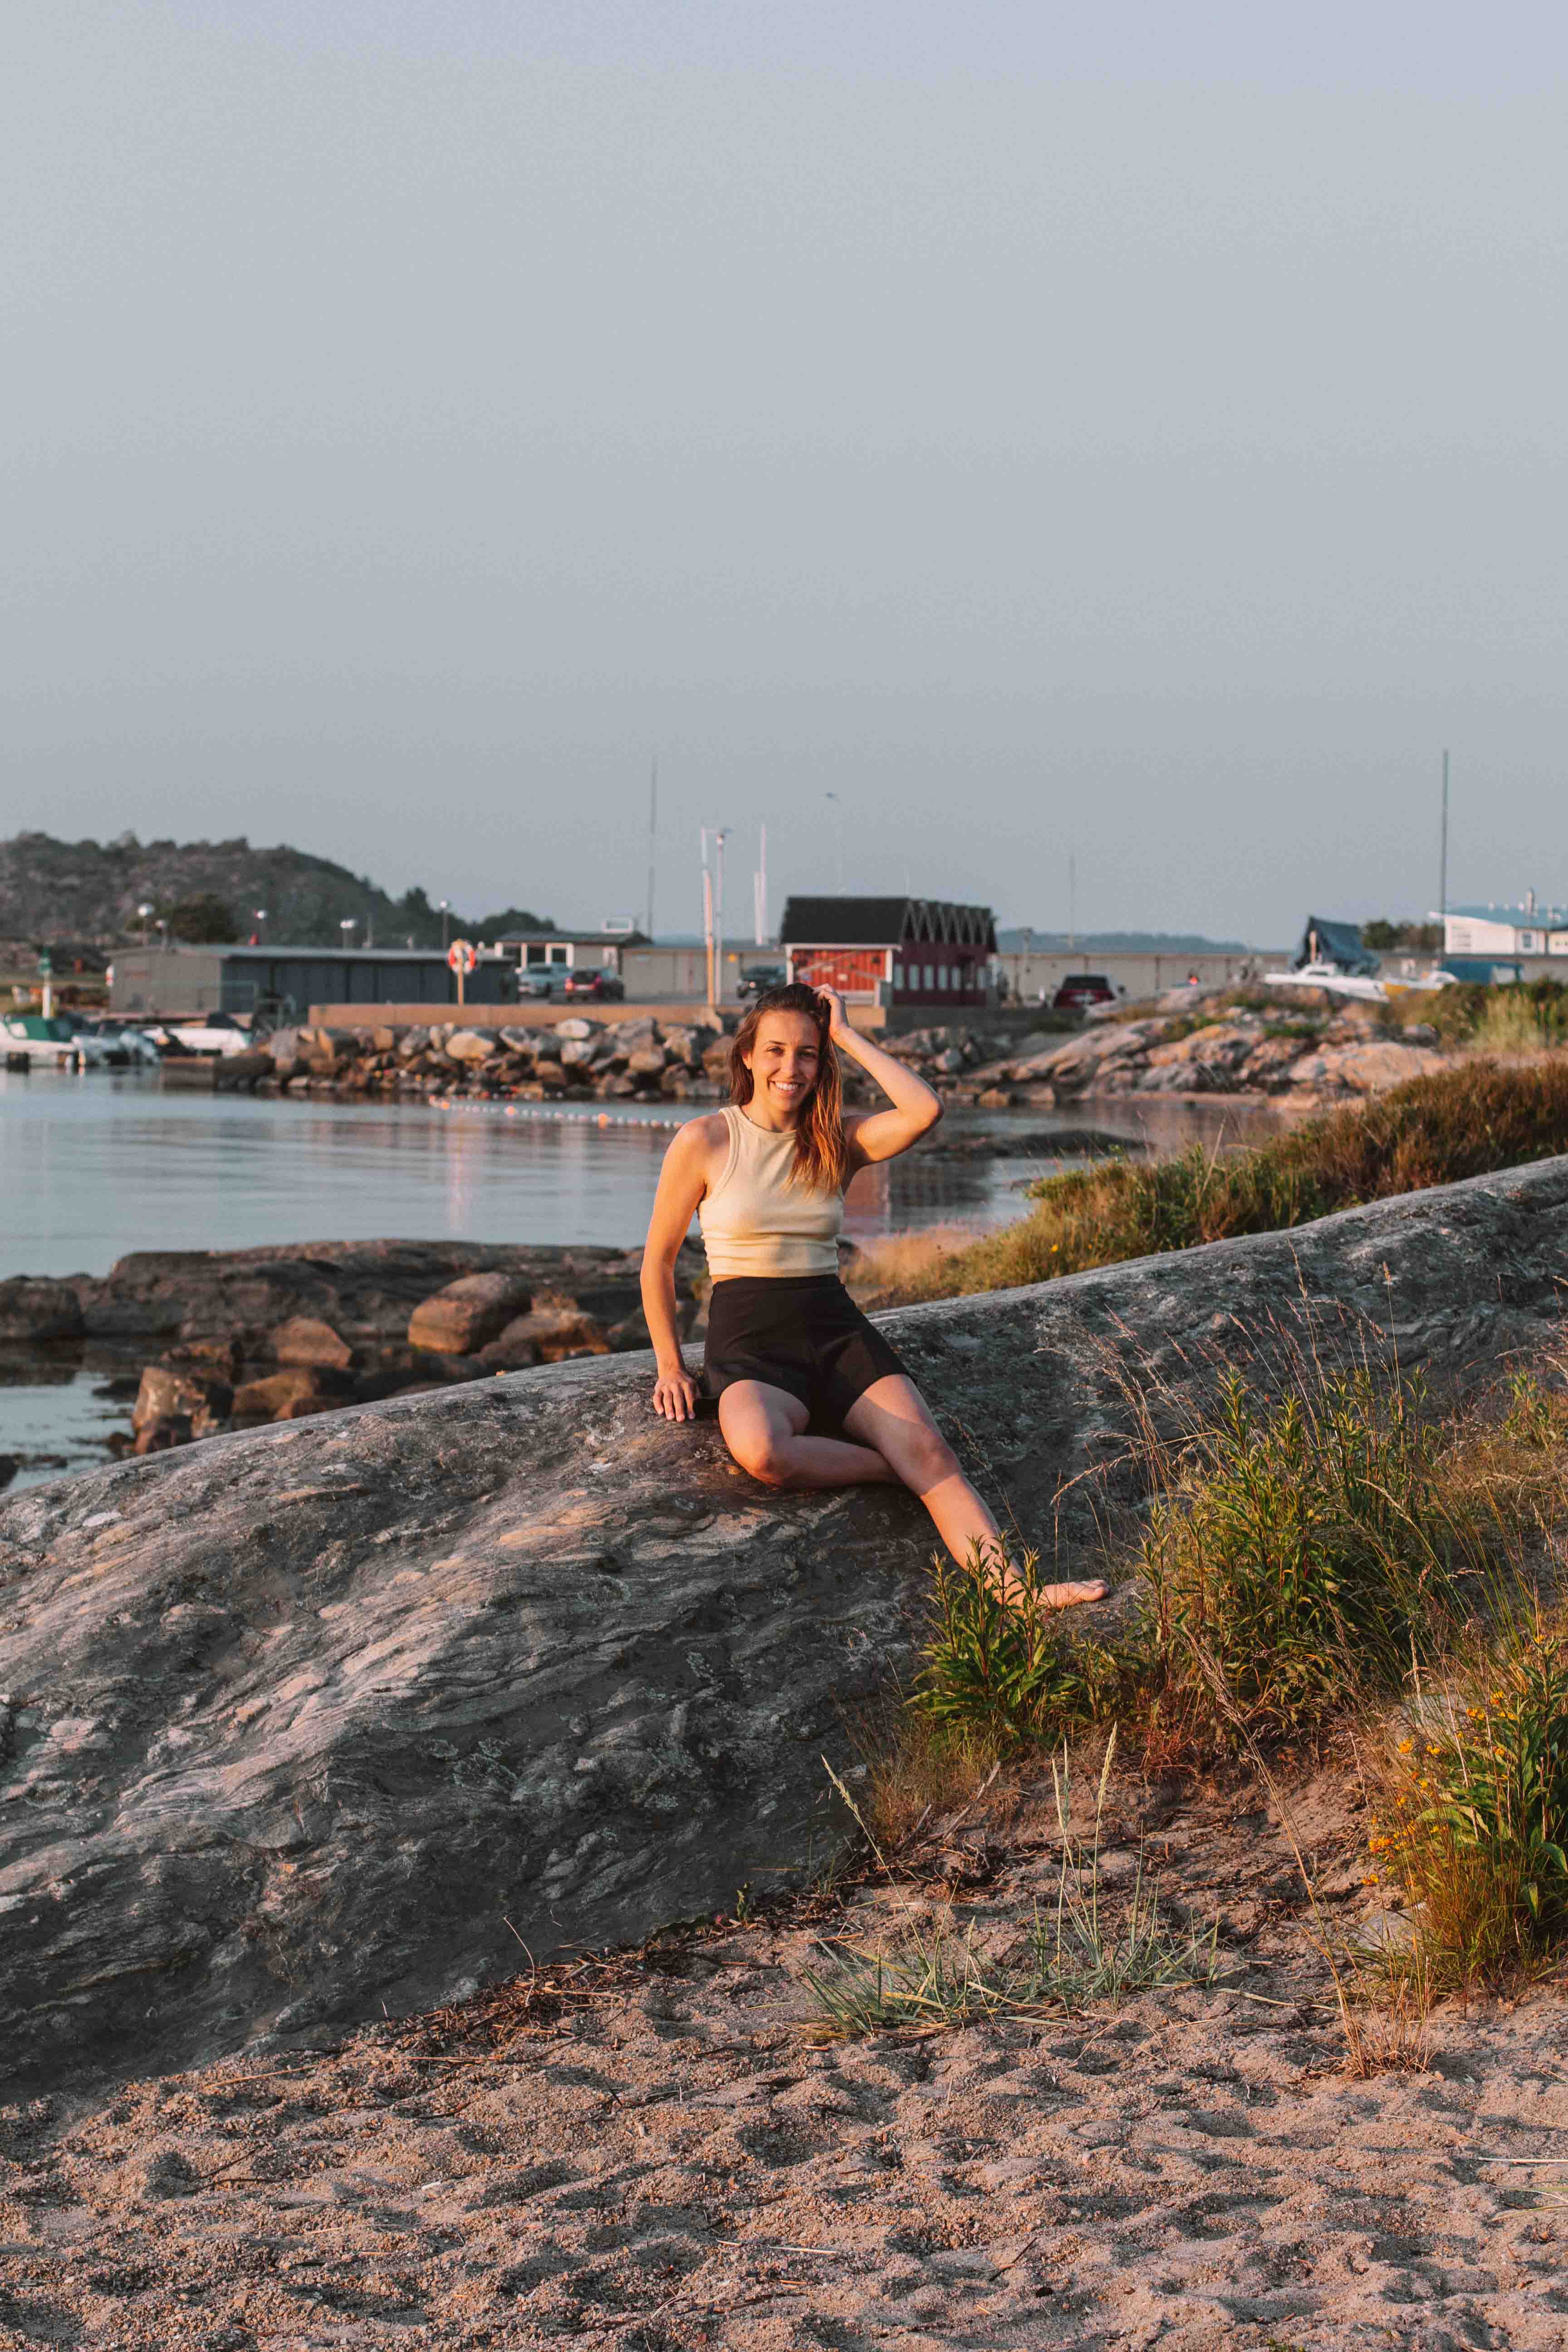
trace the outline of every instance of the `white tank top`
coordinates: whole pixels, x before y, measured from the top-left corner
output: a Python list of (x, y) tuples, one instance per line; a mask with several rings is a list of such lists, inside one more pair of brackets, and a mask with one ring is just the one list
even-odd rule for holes
[(823, 1192), (792, 1181), (796, 1139), (794, 1130), (769, 1131), (753, 1123), (738, 1106), (729, 1105), (723, 1113), (729, 1130), (729, 1148), (723, 1172), (699, 1205), (699, 1219), (712, 1278), (837, 1274), (843, 1207), (842, 1192)]

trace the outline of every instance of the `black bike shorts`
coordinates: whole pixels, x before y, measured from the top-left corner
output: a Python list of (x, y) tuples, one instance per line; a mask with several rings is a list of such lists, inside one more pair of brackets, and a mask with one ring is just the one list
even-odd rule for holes
[(894, 1348), (852, 1300), (837, 1275), (725, 1278), (714, 1282), (710, 1298), (704, 1361), (704, 1389), (715, 1401), (733, 1382), (752, 1380), (788, 1391), (807, 1408), (812, 1431), (836, 1434), (853, 1404), (879, 1379), (905, 1372)]

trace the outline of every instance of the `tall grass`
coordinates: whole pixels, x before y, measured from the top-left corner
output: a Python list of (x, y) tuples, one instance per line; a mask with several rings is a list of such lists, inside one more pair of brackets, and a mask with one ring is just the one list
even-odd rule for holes
[(1568, 1628), (1537, 1610), (1505, 1615), (1486, 1648), (1461, 1664), (1443, 1688), (1418, 1690), (1399, 1719), (1384, 1775), (1384, 1817), (1373, 1853), (1417, 1907), (1417, 1956), (1443, 1982), (1497, 1984), (1535, 1966), (1568, 1936)]
[(1568, 1152), (1568, 1056), (1510, 1068), (1485, 1060), (1411, 1081), (1378, 1099), (1326, 1112), (1260, 1145), (1217, 1156), (1197, 1148), (1166, 1160), (1116, 1159), (1041, 1181), (1031, 1214), (995, 1234), (909, 1264), (896, 1294), (905, 1302), (1018, 1286), (1215, 1240), (1300, 1226), (1342, 1209)]
[(1137, 1561), (1145, 1681), (1169, 1725), (1175, 1718), (1209, 1738), (1220, 1732), (1212, 1681), (1217, 1670), (1232, 1706), (1256, 1738), (1312, 1728), (1354, 1696), (1396, 1691), (1411, 1664), (1434, 1658), (1463, 1621), (1463, 1542), (1436, 1479), (1437, 1431), (1421, 1417), (1419, 1391), (1365, 1363), (1293, 1384), (1278, 1401), (1260, 1400), (1234, 1370), (1224, 1377), (1215, 1412), (1174, 1448), (1155, 1443), (1146, 1450), (1155, 1483)]

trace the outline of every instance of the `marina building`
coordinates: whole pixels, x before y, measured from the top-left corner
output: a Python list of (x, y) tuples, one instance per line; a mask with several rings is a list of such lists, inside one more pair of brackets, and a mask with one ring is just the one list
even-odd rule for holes
[(847, 1003), (928, 1006), (954, 1013), (984, 1006), (994, 997), (996, 940), (993, 911), (987, 907), (902, 897), (790, 897), (780, 926), (784, 962), (791, 979), (837, 991)]
[[(214, 1010), (237, 1014), (269, 1013), (281, 1022), (303, 1019), (311, 1004), (455, 1006), (458, 1001), (456, 978), (440, 950), (342, 949), (303, 946), (177, 946), (124, 949), (114, 952), (109, 1009), (114, 1013), (165, 1017)], [(493, 950), (483, 952), (463, 985), (466, 1004), (493, 1004), (517, 1002), (516, 964)]]

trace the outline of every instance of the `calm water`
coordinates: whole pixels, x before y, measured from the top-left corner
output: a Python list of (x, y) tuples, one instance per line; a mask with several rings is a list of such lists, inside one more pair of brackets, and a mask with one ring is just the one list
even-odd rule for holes
[[(709, 1108), (614, 1107), (607, 1124), (481, 1110), (164, 1092), (156, 1072), (0, 1075), (0, 1275), (103, 1273), (127, 1251), (384, 1237), (634, 1245), (642, 1239), (671, 1118)], [(847, 1202), (846, 1229), (856, 1240), (932, 1223), (991, 1226), (1020, 1213), (1019, 1185), (1060, 1161), (953, 1158), (921, 1150), (856, 1178)], [(26, 1459), (17, 1484), (102, 1460), (102, 1436), (126, 1421), (126, 1402), (98, 1393), (121, 1365), (98, 1352), (88, 1368), (60, 1365), (58, 1381), (39, 1381), (35, 1366), (0, 1364), (0, 1451), (29, 1457), (52, 1450), (58, 1463)], [(1059, 1112), (952, 1113), (942, 1134), (1095, 1129), (1163, 1150), (1253, 1133), (1275, 1116), (1257, 1108), (1122, 1099)]]

